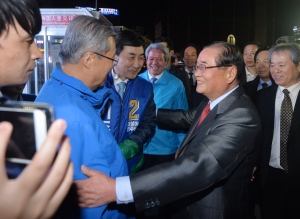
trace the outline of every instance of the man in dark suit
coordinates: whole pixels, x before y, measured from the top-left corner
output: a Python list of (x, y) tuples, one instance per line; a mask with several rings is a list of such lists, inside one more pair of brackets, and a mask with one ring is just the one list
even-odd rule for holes
[(254, 101), (256, 97), (257, 93), (257, 91), (270, 86), (274, 85), (275, 83), (270, 74), (269, 68), (270, 66), (268, 59), (269, 49), (268, 47), (264, 47), (257, 50), (254, 56), (255, 65), (256, 71), (258, 76), (253, 80), (245, 83), (242, 85), (247, 95)]
[(257, 105), (262, 122), (263, 127), (262, 150), (261, 160), (259, 168), (262, 191), (262, 217), (266, 219), (273, 218), (271, 219), (282, 218), (286, 219), (295, 218), (299, 218), (300, 200), (300, 112), (300, 99), (298, 94), (300, 89), (300, 48), (298, 44), (292, 43), (283, 43), (272, 47), (269, 52), (270, 72), (275, 82), (279, 86), (273, 86), (259, 91), (257, 101)]
[(195, 74), (197, 59), (197, 57), (199, 53), (199, 47), (194, 44), (187, 44), (183, 49), (181, 53), (182, 57), (183, 57), (183, 61), (186, 67), (181, 69), (185, 71), (189, 78), (189, 86), (191, 91), (190, 96), (189, 108), (197, 108), (204, 98), (204, 95), (196, 91), (197, 86), (197, 82)]
[(154, 43), (159, 43), (165, 46), (169, 51), (170, 57), (168, 61), (167, 60), (166, 68), (168, 71), (170, 73), (179, 79), (180, 79), (184, 86), (186, 94), (187, 99), (190, 107), (192, 102), (191, 95), (191, 89), (189, 83), (189, 78), (185, 71), (174, 66), (171, 62), (171, 57), (173, 56), (174, 52), (174, 47), (173, 42), (169, 38), (161, 36), (162, 37), (157, 38)]
[(151, 208), (156, 208), (168, 204), (173, 205), (174, 218), (202, 218), (209, 219), (224, 218), (233, 219), (238, 218), (243, 219), (247, 217), (248, 203), (248, 188), (256, 155), (255, 140), (259, 136), (261, 127), (258, 114), (255, 107), (239, 85), (239, 73), (242, 66), (242, 56), (237, 46), (226, 43), (217, 43), (205, 47), (201, 52), (198, 58), (196, 74), (197, 80), (197, 91), (207, 96), (207, 101), (200, 104), (193, 118), (181, 117), (178, 110), (178, 119), (174, 123), (181, 121), (190, 128), (179, 150), (177, 158), (172, 162), (158, 165), (129, 177), (113, 179), (97, 171), (82, 167), (82, 172), (91, 178), (76, 182), (80, 205), (84, 207), (92, 207), (115, 201), (122, 203), (134, 201), (136, 210), (140, 211)]

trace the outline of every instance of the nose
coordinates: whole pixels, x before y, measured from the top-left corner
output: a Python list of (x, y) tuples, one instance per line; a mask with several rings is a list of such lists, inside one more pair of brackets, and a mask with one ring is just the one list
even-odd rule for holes
[(135, 58), (133, 62), (133, 67), (138, 68), (142, 66), (143, 64), (143, 60), (139, 60), (138, 58)]
[(198, 68), (196, 68), (195, 73), (194, 72), (195, 77), (201, 77), (202, 75), (202, 73), (200, 69)]
[(43, 58), (43, 55), (40, 51), (37, 45), (33, 42), (30, 47), (31, 54), (31, 58), (34, 60), (37, 60)]

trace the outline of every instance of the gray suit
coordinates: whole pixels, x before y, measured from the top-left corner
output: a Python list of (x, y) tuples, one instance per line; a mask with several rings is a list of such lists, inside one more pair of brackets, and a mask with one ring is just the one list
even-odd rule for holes
[[(261, 126), (258, 114), (250, 99), (246, 96), (242, 88), (239, 87), (218, 104), (210, 113), (197, 129), (195, 128), (202, 111), (207, 103), (201, 103), (194, 115), (194, 119), (188, 132), (180, 148), (179, 156), (175, 161), (159, 165), (137, 174), (130, 177), (135, 204), (137, 211), (158, 207), (169, 203), (173, 205), (174, 213), (183, 208), (189, 215), (185, 214), (187, 218), (219, 219), (224, 218), (232, 219), (237, 218), (243, 219), (247, 217), (248, 205), (248, 188), (254, 163), (257, 156), (255, 142), (260, 135)], [(178, 111), (176, 116), (172, 116), (174, 123), (169, 119), (165, 120), (169, 125), (180, 126), (177, 121), (186, 119), (186, 123), (192, 122), (183, 111)], [(162, 119), (168, 115), (162, 115), (157, 119)]]

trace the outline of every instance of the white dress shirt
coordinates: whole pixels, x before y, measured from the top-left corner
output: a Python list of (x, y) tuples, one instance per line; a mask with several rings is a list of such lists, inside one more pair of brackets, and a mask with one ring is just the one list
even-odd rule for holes
[[(126, 204), (134, 201), (129, 176), (126, 176), (122, 177), (117, 177), (116, 180), (116, 188), (117, 204)], [(238, 85), (237, 87), (236, 87), (218, 98), (213, 101), (209, 101), (210, 103), (210, 110), (211, 110), (220, 102), (231, 93), (239, 87)]]
[(254, 80), (257, 76), (257, 74), (252, 74), (252, 73), (248, 71), (247, 67), (245, 65), (246, 76), (247, 82)]
[[(192, 72), (193, 72), (192, 78), (193, 76), (193, 85), (197, 84), (196, 83), (195, 69), (194, 67)], [(190, 72), (187, 68), (186, 66), (185, 69), (186, 73), (187, 71), (188, 77), (189, 79), (191, 77), (189, 73)]]
[[(284, 98), (284, 95), (282, 91), (286, 88), (279, 86), (278, 87), (275, 102), (275, 109), (274, 124), (274, 128), (272, 144), (270, 159), (269, 164), (272, 167), (280, 169), (283, 169), (280, 164), (280, 115), (281, 105)], [(291, 86), (292, 87), (287, 88), (290, 93), (289, 95), (291, 99), (293, 109), (294, 109), (300, 87), (300, 81), (296, 84)]]
[[(112, 74), (112, 75), (114, 83), (114, 84), (116, 91), (119, 91), (119, 86), (117, 85), (121, 82), (125, 82), (127, 85), (128, 80), (129, 79), (127, 79), (123, 81), (118, 77), (119, 76), (115, 74), (113, 68), (112, 71), (111, 70)], [(126, 91), (126, 86), (125, 89)]]

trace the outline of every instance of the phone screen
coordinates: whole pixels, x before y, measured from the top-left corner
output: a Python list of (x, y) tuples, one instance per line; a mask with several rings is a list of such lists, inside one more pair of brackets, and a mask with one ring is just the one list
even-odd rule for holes
[(46, 136), (47, 130), (46, 120), (46, 116), (42, 110), (31, 110), (11, 108), (4, 108), (0, 107), (0, 121), (6, 121), (10, 122), (13, 126), (13, 131), (7, 148), (6, 155), (6, 169), (8, 177), (12, 179), (17, 177), (22, 171), (30, 162), (38, 148), (42, 143)]

